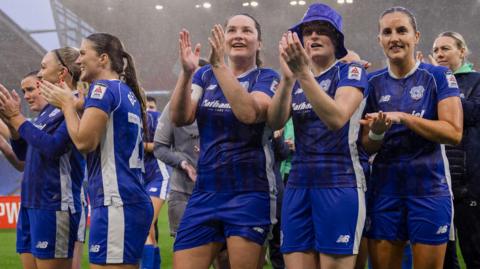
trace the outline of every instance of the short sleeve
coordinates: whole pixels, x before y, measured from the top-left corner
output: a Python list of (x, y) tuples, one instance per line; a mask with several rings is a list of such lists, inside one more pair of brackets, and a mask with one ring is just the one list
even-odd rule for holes
[(89, 92), (85, 102), (85, 109), (91, 107), (95, 107), (102, 110), (106, 113), (109, 114), (114, 110), (117, 105), (117, 101), (116, 100), (114, 91), (118, 91), (118, 89), (113, 89), (115, 88), (106, 83), (100, 82), (96, 82), (90, 86)]
[(437, 88), (437, 103), (444, 99), (455, 96), (460, 96), (460, 92), (459, 89), (458, 84), (454, 75), (451, 71), (445, 68), (438, 68), (433, 73)]
[(273, 97), (274, 94), (277, 86), (280, 80), (280, 77), (278, 73), (271, 69), (261, 69), (260, 73), (257, 78), (255, 83), (252, 87), (252, 92), (255, 91), (263, 92), (264, 93), (271, 97)]
[(368, 87), (367, 72), (363, 67), (356, 63), (349, 63), (351, 64), (341, 66), (340, 71), (339, 78), (339, 82), (336, 88), (347, 86), (356, 88), (366, 95), (366, 91)]

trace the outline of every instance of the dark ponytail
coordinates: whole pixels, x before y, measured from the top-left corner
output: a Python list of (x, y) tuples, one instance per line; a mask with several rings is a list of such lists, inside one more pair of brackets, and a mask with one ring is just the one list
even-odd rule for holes
[(133, 58), (130, 54), (126, 52), (122, 43), (117, 37), (107, 33), (94, 33), (87, 37), (86, 39), (92, 42), (94, 48), (98, 55), (107, 54), (111, 63), (111, 69), (116, 72), (125, 83), (131, 88), (141, 107), (141, 116), (142, 116), (144, 132), (148, 132), (147, 131), (146, 102), (144, 96), (143, 91), (139, 84), (137, 77)]

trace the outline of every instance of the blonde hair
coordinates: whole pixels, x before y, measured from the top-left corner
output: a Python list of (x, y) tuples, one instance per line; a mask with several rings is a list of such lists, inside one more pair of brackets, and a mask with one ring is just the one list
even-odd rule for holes
[(470, 52), (467, 45), (465, 40), (461, 34), (457, 32), (449, 31), (447, 31), (440, 34), (439, 34), (437, 38), (442, 37), (449, 37), (453, 39), (458, 49), (464, 49), (464, 56), (463, 61), (466, 61), (467, 56), (471, 53)]

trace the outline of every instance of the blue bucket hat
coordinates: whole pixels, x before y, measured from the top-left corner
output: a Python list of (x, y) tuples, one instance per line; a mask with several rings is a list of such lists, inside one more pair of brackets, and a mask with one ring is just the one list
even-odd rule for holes
[(307, 11), (304, 16), (300, 22), (289, 29), (291, 32), (296, 32), (303, 46), (303, 41), (302, 28), (303, 24), (314, 21), (322, 21), (327, 22), (333, 26), (337, 32), (337, 36), (335, 52), (335, 57), (338, 59), (342, 58), (347, 55), (347, 51), (344, 45), (344, 36), (342, 32), (342, 18), (340, 14), (329, 6), (325, 4), (319, 3), (315, 3), (310, 5)]

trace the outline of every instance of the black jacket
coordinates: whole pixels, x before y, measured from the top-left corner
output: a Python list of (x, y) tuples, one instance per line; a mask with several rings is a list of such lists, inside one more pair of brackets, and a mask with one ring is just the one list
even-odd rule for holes
[(464, 115), (464, 129), (462, 141), (460, 145), (453, 147), (447, 147), (447, 155), (450, 165), (450, 169), (452, 177), (452, 186), (455, 199), (459, 200), (467, 198), (480, 199), (480, 73), (476, 72), (462, 73), (455, 74), (461, 93), (461, 98)]

